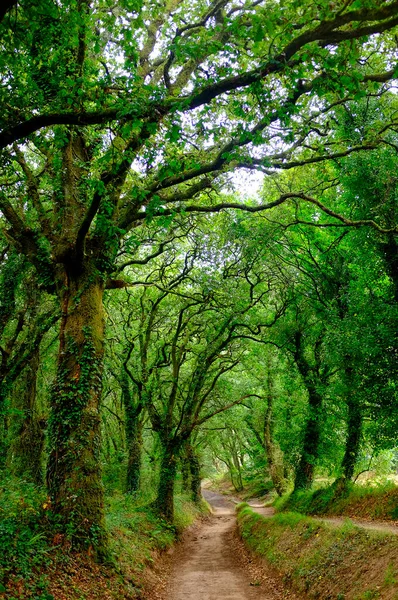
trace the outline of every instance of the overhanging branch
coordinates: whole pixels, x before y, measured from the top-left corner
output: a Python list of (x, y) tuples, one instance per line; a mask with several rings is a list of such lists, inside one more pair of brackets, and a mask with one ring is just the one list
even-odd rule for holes
[[(165, 209), (158, 213), (152, 213), (151, 217), (188, 213), (215, 213), (227, 210), (234, 209), (252, 213), (264, 212), (282, 204), (291, 199), (296, 199), (308, 202), (316, 206), (323, 212), (329, 216), (341, 222), (336, 225), (358, 228), (363, 226), (367, 226), (371, 227), (382, 234), (398, 234), (398, 226), (390, 228), (384, 228), (372, 219), (366, 219), (352, 220), (334, 211), (316, 199), (303, 193), (287, 193), (282, 195), (277, 199), (268, 203), (260, 205), (247, 205), (239, 203), (226, 202), (208, 206), (193, 205), (176, 207), (172, 209)], [(148, 215), (144, 212), (137, 213), (137, 220), (145, 220)]]
[[(157, 111), (163, 115), (171, 112), (191, 110), (208, 103), (222, 94), (252, 85), (271, 74), (285, 71), (299, 63), (299, 58), (293, 59), (294, 55), (310, 42), (320, 42), (324, 45), (336, 43), (366, 35), (380, 33), (391, 29), (398, 24), (398, 0), (385, 6), (372, 9), (361, 9), (339, 14), (334, 19), (323, 21), (317, 26), (302, 33), (295, 38), (278, 54), (254, 70), (237, 75), (206, 86), (188, 96), (179, 98), (167, 97), (161, 102), (146, 102), (143, 108), (134, 107), (134, 120), (150, 118)], [(20, 139), (25, 138), (39, 129), (56, 125), (74, 125), (83, 126), (107, 123), (118, 118), (120, 111), (120, 107), (94, 112), (75, 113), (65, 112), (34, 116), (1, 132), (0, 137), (0, 149)], [(385, 82), (394, 75), (394, 70), (383, 74), (373, 76), (372, 81)], [(7, 2), (0, 12), (0, 16), (6, 12), (14, 3)], [(354, 23), (361, 23), (358, 27), (339, 29)], [(371, 80), (372, 76), (368, 76), (367, 80)]]

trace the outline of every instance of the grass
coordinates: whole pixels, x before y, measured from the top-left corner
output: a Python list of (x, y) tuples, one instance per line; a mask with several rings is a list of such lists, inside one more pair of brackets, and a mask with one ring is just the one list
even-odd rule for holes
[(265, 518), (253, 512), (248, 505), (242, 504), (238, 508), (238, 521), (240, 533), (247, 546), (255, 553), (265, 558), (279, 570), (285, 581), (290, 582), (297, 590), (320, 600), (369, 600), (376, 598), (383, 600), (398, 600), (396, 580), (398, 572), (398, 537), (360, 529), (347, 519), (341, 527), (335, 527), (296, 512), (280, 512), (272, 518)]
[(218, 474), (211, 478), (211, 485), (212, 489), (216, 490), (223, 494), (238, 495), (244, 500), (254, 498), (260, 498), (267, 495), (274, 490), (273, 482), (269, 479), (264, 481), (264, 475), (262, 471), (259, 473), (250, 474), (245, 472), (243, 479), (243, 488), (241, 491), (237, 491), (232, 484), (229, 473)]
[(309, 515), (341, 515), (369, 519), (398, 520), (398, 487), (392, 483), (369, 486), (351, 485), (342, 495), (336, 496), (336, 491), (333, 485), (313, 491), (301, 491), (275, 500), (274, 505), (276, 511), (295, 511)]

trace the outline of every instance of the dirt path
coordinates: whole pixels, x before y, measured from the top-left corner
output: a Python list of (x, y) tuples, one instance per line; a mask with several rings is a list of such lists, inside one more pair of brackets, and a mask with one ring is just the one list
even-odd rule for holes
[(176, 553), (170, 579), (171, 582), (165, 596), (166, 600), (265, 600), (298, 599), (297, 595), (284, 587), (279, 578), (273, 573), (267, 571), (264, 565), (259, 566), (245, 550), (236, 533), (235, 508), (233, 502), (214, 492), (205, 489), (202, 494), (212, 507), (214, 515), (190, 534)]
[[(157, 599), (166, 600), (302, 600), (302, 597), (285, 586), (276, 572), (264, 562), (253, 557), (246, 549), (236, 533), (235, 505), (237, 501), (208, 490), (203, 490), (203, 495), (212, 508), (214, 515), (204, 523), (196, 525), (183, 542), (175, 551), (172, 558), (172, 564), (168, 579), (169, 583), (161, 594), (154, 595)], [(351, 519), (356, 525), (368, 529), (398, 534), (398, 526), (381, 523), (372, 523)], [(266, 517), (271, 517), (274, 513), (273, 507), (264, 507), (255, 500), (249, 503), (254, 510)], [(320, 518), (318, 519), (339, 526), (344, 523), (344, 518)]]

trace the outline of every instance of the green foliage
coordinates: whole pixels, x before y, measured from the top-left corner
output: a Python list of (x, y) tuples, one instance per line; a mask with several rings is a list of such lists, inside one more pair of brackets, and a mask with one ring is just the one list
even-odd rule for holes
[[(63, 579), (63, 569), (68, 570), (68, 564), (75, 560), (69, 542), (57, 532), (57, 527), (49, 511), (50, 506), (44, 490), (40, 490), (31, 484), (18, 482), (11, 478), (1, 480), (0, 492), (0, 594), (7, 591), (7, 598), (20, 598), (20, 588), (23, 587), (23, 597), (32, 600), (54, 600), (47, 590), (54, 576)], [(186, 496), (176, 496), (175, 524), (171, 525), (154, 514), (145, 504), (145, 498), (138, 496), (133, 497), (119, 493), (108, 497), (107, 502), (106, 520), (110, 538), (110, 556), (113, 561), (113, 567), (128, 580), (133, 580), (137, 585), (143, 569), (153, 564), (154, 554), (170, 547), (175, 541), (177, 536), (199, 516), (208, 513), (208, 508), (204, 502), (199, 505), (192, 504)]]
[(30, 598), (37, 600), (50, 600), (50, 596), (46, 592), (46, 579), (41, 575), (42, 571), (51, 566), (53, 557), (53, 552), (50, 541), (51, 529), (47, 516), (45, 492), (37, 489), (34, 485), (16, 481), (9, 478), (1, 481), (0, 488), (0, 591), (11, 590), (21, 582)]
[(179, 534), (199, 516), (208, 512), (208, 508), (203, 503), (199, 506), (192, 504), (187, 497), (177, 495), (175, 503), (175, 522), (171, 524), (160, 517), (147, 506), (142, 504), (142, 497), (117, 494), (107, 498), (107, 524), (110, 536), (110, 549), (115, 561), (124, 572), (132, 575), (133, 579), (137, 580), (140, 573), (147, 567), (153, 564), (155, 552), (165, 550), (174, 544)]
[(385, 585), (389, 586), (393, 586), (397, 584), (398, 583), (397, 578), (397, 573), (392, 564), (389, 564), (386, 570), (384, 577), (384, 581)]
[(296, 511), (305, 514), (326, 514), (336, 499), (336, 489), (333, 485), (328, 487), (315, 490), (303, 490), (297, 491), (280, 500), (276, 500), (274, 504), (275, 508), (279, 511)]
[[(136, 417), (122, 407), (119, 374), (123, 365), (128, 373), (132, 405), (142, 407), (145, 500), (153, 499), (160, 459), (165, 458), (159, 483), (167, 483), (168, 512), (172, 512), (173, 487), (184, 444), (191, 442), (209, 472), (228, 470), (236, 490), (249, 483), (252, 493), (262, 493), (279, 480), (279, 493), (294, 481), (308, 487), (317, 474), (349, 479), (368, 452), (397, 447), (397, 352), (398, 292), (396, 202), (397, 198), (396, 69), (396, 3), (359, 0), (351, 2), (229, 2), (124, 0), (113, 5), (104, 0), (18, 2), (0, 21), (3, 50), (0, 60), (1, 223), (0, 308), (1, 341), (0, 438), (9, 429), (9, 402), (15, 377), (22, 374), (30, 353), (62, 312), (60, 348), (44, 348), (39, 377), (40, 413), (49, 420), (49, 481), (57, 518), (73, 504), (63, 524), (70, 535), (80, 517), (96, 542), (102, 527), (103, 501), (100, 467), (99, 410), (103, 386), (103, 457), (106, 489), (120, 492)], [(331, 489), (294, 497), (301, 509), (326, 511), (334, 496)], [(106, 305), (109, 321), (105, 372), (102, 376), (103, 327), (102, 298), (105, 287), (118, 290)], [(257, 169), (265, 181), (260, 195), (241, 189), (240, 176)], [(56, 297), (59, 306), (40, 312), (47, 299), (42, 290)], [(78, 313), (75, 336), (63, 334)], [(11, 452), (1, 441), (0, 468)], [(24, 290), (34, 268), (34, 294)], [(95, 298), (95, 311), (82, 308), (87, 299)], [(54, 364), (58, 364), (55, 385), (49, 386)], [(167, 538), (167, 527), (160, 524), (160, 539)], [(132, 501), (143, 500), (140, 490)]]
[(274, 506), (277, 511), (295, 511), (309, 515), (341, 515), (367, 519), (375, 519), (396, 520), (398, 512), (398, 489), (394, 482), (374, 485), (351, 485), (340, 491), (337, 486), (333, 485), (313, 491), (302, 491), (293, 493), (275, 501)]
[[(272, 518), (265, 518), (255, 513), (246, 506), (238, 510), (239, 529), (242, 537), (249, 549), (277, 564), (278, 570), (299, 592), (305, 592), (311, 597), (325, 599), (331, 597), (341, 599), (345, 597), (360, 598), (374, 597), (375, 589), (381, 595), (388, 593), (397, 563), (396, 556), (398, 542), (395, 535), (365, 532), (347, 522), (341, 527), (331, 526), (297, 513), (280, 513)], [(377, 552), (383, 546), (383, 557)], [(347, 571), (347, 563), (351, 567)], [(383, 565), (380, 569), (380, 559)]]

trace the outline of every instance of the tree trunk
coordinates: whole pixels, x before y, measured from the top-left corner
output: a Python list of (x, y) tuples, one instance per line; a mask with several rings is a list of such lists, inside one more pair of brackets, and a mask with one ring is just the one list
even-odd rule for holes
[(350, 395), (347, 402), (348, 409), (347, 430), (347, 435), (345, 447), (345, 451), (341, 466), (342, 476), (347, 483), (353, 478), (355, 466), (358, 458), (360, 447), (362, 428), (363, 417), (361, 408), (355, 396), (356, 395)]
[(278, 495), (281, 496), (286, 492), (287, 482), (284, 476), (284, 461), (283, 454), (278, 444), (275, 442), (273, 434), (273, 403), (274, 397), (271, 373), (271, 362), (270, 358), (268, 362), (267, 399), (267, 407), (264, 424), (264, 442), (270, 474), (273, 484)]
[(104, 503), (100, 464), (100, 405), (102, 368), (104, 347), (103, 281), (93, 268), (84, 265), (80, 273), (63, 272), (59, 292), (62, 313), (58, 364), (56, 381), (51, 397), (51, 411), (49, 427), (49, 438), (50, 450), (47, 476), (48, 486), (53, 508), (65, 532), (69, 534), (76, 546), (93, 544), (100, 553), (106, 543), (104, 523)]
[(186, 462), (188, 467), (189, 473), (189, 488), (191, 495), (193, 501), (197, 503), (202, 499), (201, 490), (201, 484), (200, 463), (199, 459), (195, 450), (191, 444), (187, 442), (186, 449)]
[(141, 459), (143, 443), (142, 433), (143, 427), (143, 419), (137, 416), (135, 423), (130, 426), (127, 437), (127, 443), (128, 459), (126, 481), (126, 492), (131, 494), (138, 491), (140, 486), (141, 466)]
[(172, 522), (174, 515), (174, 487), (177, 470), (177, 447), (169, 442), (164, 445), (162, 453), (160, 471), (160, 477), (157, 492), (157, 496), (153, 506), (167, 521)]
[(320, 430), (320, 420), (322, 404), (322, 396), (316, 391), (315, 386), (307, 385), (307, 389), (309, 394), (309, 416), (306, 423), (305, 428), (302, 454), (296, 471), (294, 487), (294, 491), (302, 489), (309, 489), (313, 483), (315, 464), (319, 454)]
[(319, 455), (319, 447), (321, 431), (321, 419), (322, 397), (317, 388), (321, 381), (319, 373), (321, 364), (320, 351), (322, 340), (322, 334), (320, 334), (314, 345), (314, 359), (315, 363), (312, 367), (305, 356), (305, 352), (303, 334), (301, 331), (296, 331), (294, 336), (295, 342), (295, 348), (294, 357), (298, 370), (302, 377), (308, 392), (309, 400), (309, 414), (305, 426), (302, 452), (295, 476), (294, 491), (302, 489), (309, 489), (312, 484), (314, 476), (315, 465)]
[(189, 459), (187, 450), (186, 448), (184, 454), (181, 458), (181, 464), (182, 486), (182, 491), (189, 493), (191, 488), (191, 476)]
[(195, 503), (199, 503), (202, 499), (201, 488), (201, 483), (200, 462), (197, 455), (194, 451), (190, 462), (191, 478), (191, 488), (192, 498)]
[(9, 466), (14, 475), (39, 485), (43, 485), (43, 462), (44, 432), (43, 427), (36, 413), (36, 398), (37, 376), (40, 360), (39, 347), (34, 352), (27, 366), (22, 373), (23, 380), (14, 393), (14, 399), (13, 406), (17, 413), (12, 419), (11, 430), (11, 440), (8, 461)]
[(227, 443), (227, 448), (229, 452), (230, 456), (229, 466), (230, 470), (231, 481), (235, 489), (239, 492), (243, 490), (243, 483), (241, 470), (241, 466), (236, 446), (236, 442), (234, 437), (229, 441), (232, 443)]
[[(340, 469), (340, 475), (334, 483), (335, 491), (335, 495), (338, 496), (343, 493), (347, 488), (347, 484), (352, 480), (356, 463), (359, 454), (362, 430), (363, 417), (361, 405), (358, 397), (355, 392), (354, 371), (352, 367), (346, 366), (344, 372), (347, 398), (346, 402), (347, 406), (347, 432), (345, 446), (345, 450)], [(345, 363), (349, 364), (351, 360), (349, 356), (345, 356)]]
[(123, 368), (120, 381), (122, 390), (122, 398), (125, 411), (125, 425), (128, 460), (126, 476), (126, 493), (133, 493), (139, 490), (140, 485), (141, 465), (141, 459), (143, 443), (142, 433), (143, 429), (143, 405), (139, 402), (135, 402), (130, 387), (127, 373)]

